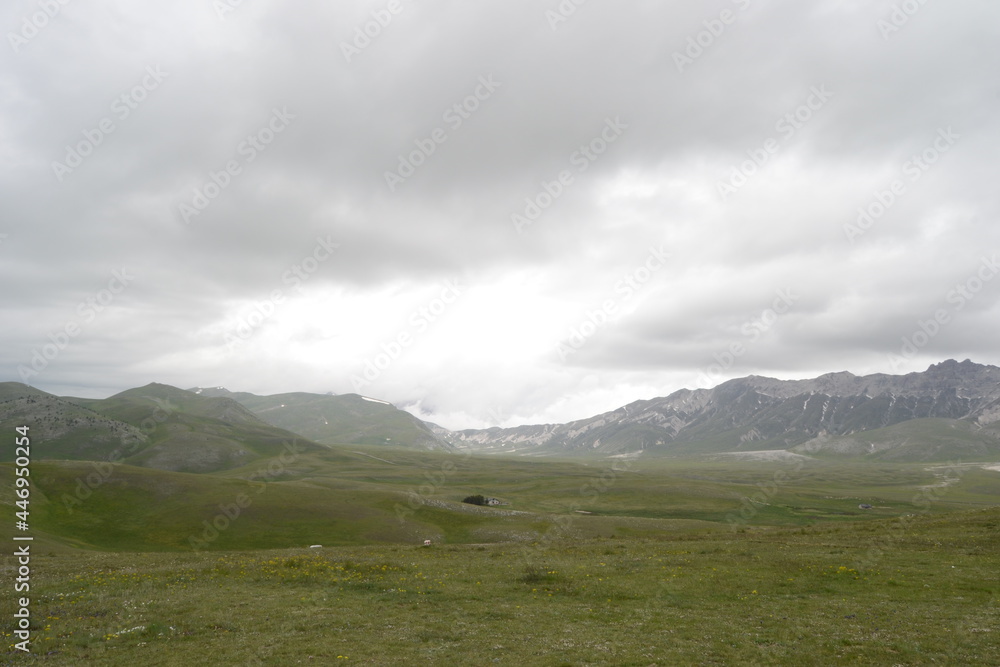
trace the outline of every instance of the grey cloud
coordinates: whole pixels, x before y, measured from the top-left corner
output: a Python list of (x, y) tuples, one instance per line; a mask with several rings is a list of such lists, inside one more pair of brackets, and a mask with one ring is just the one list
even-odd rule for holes
[[(385, 398), (472, 420), (498, 408), (527, 421), (630, 400), (696, 376), (783, 287), (794, 286), (802, 298), (729, 369), (730, 373), (886, 369), (886, 354), (942, 303), (958, 282), (970, 279), (983, 256), (1000, 250), (996, 188), (1000, 81), (996, 76), (1000, 9), (987, 3), (927, 3), (896, 32), (878, 26), (892, 11), (891, 2), (715, 2), (679, 7), (650, 2), (586, 3), (552, 29), (549, 14), (559, 3), (491, 2), (475, 6), (443, 0), (403, 3), (401, 12), (348, 63), (341, 48), (383, 3), (244, 3), (221, 18), (206, 2), (151, 8), (71, 4), (0, 66), (0, 234), (0, 277), (5, 287), (2, 368), (11, 380), (26, 358), (121, 266), (135, 267), (137, 281), (35, 379), (42, 388), (120, 388), (153, 380), (246, 389), (346, 390), (351, 369), (292, 357), (279, 344), (252, 370), (211, 337), (235, 306), (291, 287), (285, 276), (325, 236), (342, 245), (316, 268), (294, 298), (340, 300), (372, 298), (371, 313), (352, 310), (338, 326), (345, 338), (372, 341), (355, 350), (319, 346), (358, 361), (389, 332), (377, 327), (387, 285), (419, 293), (447, 277), (460, 276), (471, 286), (495, 286), (514, 273), (533, 274), (537, 294), (497, 304), (499, 331), (537, 330), (535, 341), (480, 351), (476, 341), (441, 343), (470, 325), (459, 310), (370, 388)], [(988, 282), (912, 360), (951, 356), (998, 363), (991, 341), (1000, 281)], [(626, 316), (593, 336), (566, 362), (554, 346), (660, 243), (672, 259), (626, 306)], [(844, 229), (898, 178), (906, 190), (853, 244)], [(567, 169), (573, 179), (520, 235), (510, 221)], [(583, 170), (571, 158), (615, 117), (629, 127)], [(384, 177), (440, 128), (445, 138), (393, 192)], [(331, 325), (289, 321), (291, 307), (267, 326), (293, 332), (295, 348), (323, 341)], [(115, 126), (61, 181), (53, 166), (107, 119)], [(905, 166), (948, 127), (961, 137), (919, 176)], [(768, 145), (775, 148), (723, 202), (718, 187)], [(295, 115), (262, 149), (246, 149), (248, 137), (263, 137), (276, 108)], [(214, 181), (226, 181), (204, 209), (185, 223), (181, 209)], [(0, 24), (16, 33), (34, 5), (20, 3), (4, 11)], [(500, 84), (458, 116), (447, 111), (475, 93), (484, 77)], [(679, 72), (674, 56), (700, 37), (705, 51)], [(714, 37), (706, 31), (725, 9), (734, 20)], [(153, 88), (148, 67), (168, 73)], [(232, 160), (240, 173), (223, 174)]]

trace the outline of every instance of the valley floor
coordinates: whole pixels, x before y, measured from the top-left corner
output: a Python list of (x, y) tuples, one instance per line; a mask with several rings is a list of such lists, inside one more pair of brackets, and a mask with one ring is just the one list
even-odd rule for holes
[[(669, 539), (601, 538), (518, 544), (346, 547), (242, 552), (160, 553), (41, 552), (32, 563), (33, 654), (13, 652), (10, 630), (4, 630), (9, 650), (0, 660), (7, 665), (553, 665), (1000, 665), (1000, 510), (993, 508), (913, 518), (781, 528), (751, 528), (716, 534), (671, 534)], [(14, 613), (12, 595), (2, 596), (5, 629)], [(5, 557), (4, 574), (12, 575), (15, 560)]]

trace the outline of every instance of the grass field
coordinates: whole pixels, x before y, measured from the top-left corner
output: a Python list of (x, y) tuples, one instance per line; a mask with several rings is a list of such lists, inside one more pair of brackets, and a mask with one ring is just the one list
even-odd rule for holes
[[(916, 518), (899, 531), (892, 520), (795, 528), (760, 528), (722, 534), (676, 534), (662, 538), (562, 539), (526, 544), (349, 547), (199, 554), (51, 552), (35, 561), (35, 656), (7, 655), (7, 664), (110, 665), (245, 665), (340, 664), (403, 665), (671, 665), (1000, 664), (1000, 510), (992, 509)], [(865, 547), (888, 536), (893, 535), (876, 561), (859, 570)]]
[[(0, 661), (13, 665), (244, 665), (345, 664), (398, 665), (837, 665), (1000, 665), (1000, 473), (976, 464), (935, 465), (824, 460), (736, 461), (724, 457), (623, 463), (483, 458), (419, 451), (353, 447), (290, 456), (208, 476), (116, 465), (102, 470), (87, 462), (40, 461), (32, 465), (32, 655), (10, 650)], [(9, 593), (0, 597), (6, 643), (13, 646), (15, 560), (8, 549), (2, 562)], [(251, 502), (194, 551), (190, 540), (244, 494)], [(0, 466), (0, 500), (11, 519), (0, 526), (0, 537), (12, 545), (13, 502), (11, 466)], [(497, 508), (473, 508), (458, 501), (477, 492), (508, 503)]]
[[(39, 531), (78, 546), (109, 550), (226, 550), (299, 547), (317, 543), (338, 546), (421, 542), (476, 543), (538, 539), (567, 517), (588, 516), (587, 522), (576, 522), (579, 537), (656, 535), (679, 526), (715, 530), (744, 525), (808, 525), (822, 521), (855, 521), (894, 517), (920, 510), (940, 512), (1000, 505), (1000, 473), (972, 464), (959, 466), (821, 461), (654, 460), (648, 463), (559, 461), (469, 457), (442, 453), (355, 447), (318, 453), (304, 452), (254, 463), (211, 476), (78, 461), (40, 461), (33, 464), (32, 525)], [(13, 508), (12, 466), (0, 464), (0, 502)], [(476, 493), (500, 498), (506, 505), (488, 509), (473, 508), (459, 501)], [(0, 537), (12, 531), (12, 522), (0, 526)]]

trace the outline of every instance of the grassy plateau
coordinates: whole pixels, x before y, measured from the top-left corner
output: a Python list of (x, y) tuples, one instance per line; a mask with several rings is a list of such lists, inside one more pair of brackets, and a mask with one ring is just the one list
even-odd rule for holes
[[(1000, 665), (1000, 473), (992, 462), (919, 464), (796, 457), (755, 461), (723, 457), (634, 461), (490, 458), (379, 447), (346, 446), (269, 457), (226, 472), (198, 474), (78, 461), (38, 461), (32, 464), (31, 653), (14, 650), (17, 561), (10, 545), (1, 561), (7, 593), (0, 597), (6, 651), (0, 662), (13, 665), (727, 665)], [(0, 538), (14, 546), (14, 466), (0, 464), (0, 500), (9, 519), (0, 525)], [(475, 507), (459, 502), (472, 493), (501, 499), (498, 507)]]

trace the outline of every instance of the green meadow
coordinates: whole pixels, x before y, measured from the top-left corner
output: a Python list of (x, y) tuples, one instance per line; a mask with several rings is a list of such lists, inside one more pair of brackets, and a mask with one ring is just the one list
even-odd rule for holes
[[(295, 664), (436, 665), (838, 665), (1000, 665), (1000, 474), (982, 463), (924, 464), (788, 458), (763, 462), (726, 457), (632, 461), (489, 458), (376, 447), (344, 447), (287, 453), (222, 473), (196, 474), (76, 461), (38, 461), (32, 464), (31, 654), (13, 650), (15, 560), (8, 548), (2, 564), (8, 592), (2, 598), (7, 665), (291, 665)], [(9, 515), (1, 534), (11, 542), (15, 512), (12, 466), (4, 464), (0, 497)], [(476, 507), (459, 502), (472, 493), (498, 498), (499, 507)]]

